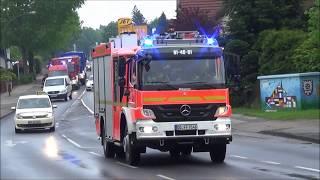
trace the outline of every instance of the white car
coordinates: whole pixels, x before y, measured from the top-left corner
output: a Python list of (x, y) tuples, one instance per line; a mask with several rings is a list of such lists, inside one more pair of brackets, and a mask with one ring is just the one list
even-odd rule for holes
[(90, 75), (88, 80), (87, 78), (86, 86), (86, 90), (88, 91), (93, 89), (93, 75)]
[(18, 133), (22, 131), (20, 130), (33, 129), (48, 129), (52, 132), (53, 131), (55, 131), (55, 121), (53, 113), (53, 108), (54, 108), (58, 107), (56, 105), (52, 105), (50, 99), (48, 95), (28, 95), (24, 96), (20, 96), (17, 103), (16, 107), (11, 107), (11, 109), (16, 111), (15, 114), (14, 120), (15, 124), (15, 132)]
[(49, 95), (50, 99), (63, 99), (66, 101), (67, 101), (69, 96), (69, 99), (72, 99), (72, 86), (70, 80), (68, 76), (55, 76), (53, 77), (49, 77), (45, 80), (43, 88), (43, 91)]

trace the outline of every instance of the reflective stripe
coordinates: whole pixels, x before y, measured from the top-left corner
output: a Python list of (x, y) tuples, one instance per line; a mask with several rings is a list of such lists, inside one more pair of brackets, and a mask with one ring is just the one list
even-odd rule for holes
[(202, 98), (198, 96), (189, 97), (185, 97), (181, 96), (183, 97), (171, 97), (167, 100), (170, 101), (174, 101), (172, 102), (181, 101), (201, 101), (202, 99)]
[(145, 103), (146, 102), (160, 102), (166, 99), (164, 98), (157, 97), (159, 98), (155, 97), (150, 97), (152, 98), (145, 98), (143, 99)]
[(224, 100), (227, 98), (224, 96), (205, 96), (204, 98), (207, 100)]

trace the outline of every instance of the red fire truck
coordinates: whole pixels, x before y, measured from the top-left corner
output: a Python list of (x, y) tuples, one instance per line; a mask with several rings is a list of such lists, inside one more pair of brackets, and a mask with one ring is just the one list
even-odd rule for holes
[(80, 87), (80, 82), (78, 76), (78, 75), (80, 72), (80, 57), (78, 56), (69, 56), (65, 57), (60, 57), (52, 58), (49, 66), (53, 65), (67, 65), (68, 73), (71, 80), (71, 82), (73, 89), (79, 89)]
[(144, 39), (141, 47), (124, 47), (125, 39), (121, 39), (122, 45), (119, 49), (114, 43), (102, 44), (92, 50), (94, 79), (94, 110), (96, 130), (101, 139), (105, 157), (110, 158), (116, 156), (125, 157), (127, 162), (132, 165), (137, 164), (140, 160), (140, 154), (145, 153), (147, 147), (164, 151), (169, 151), (171, 156), (175, 158), (185, 155), (189, 155), (193, 152), (210, 152), (211, 161), (221, 163), (225, 158), (227, 144), (232, 141), (231, 128), (231, 109), (228, 90), (225, 86), (225, 75), (223, 55), (223, 51), (215, 39), (197, 35), (193, 38), (181, 39), (183, 32), (178, 32), (167, 37), (162, 36)]
[(64, 76), (64, 75), (68, 76), (68, 70), (67, 65), (50, 65), (48, 69), (48, 77), (57, 76)]

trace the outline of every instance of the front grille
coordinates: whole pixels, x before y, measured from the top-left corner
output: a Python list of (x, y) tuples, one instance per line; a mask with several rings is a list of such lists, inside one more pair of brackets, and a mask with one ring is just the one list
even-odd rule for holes
[(53, 124), (51, 123), (43, 123), (41, 124), (20, 124), (16, 125), (19, 127), (26, 128), (36, 128), (50, 126)]
[(60, 92), (58, 91), (49, 91), (48, 94), (58, 94)]
[(188, 130), (180, 131), (176, 130), (175, 133), (175, 135), (179, 136), (180, 135), (196, 135), (197, 130)]
[(43, 118), (47, 117), (47, 115), (39, 115), (35, 116), (24, 116), (21, 118), (26, 119), (30, 119)]
[(187, 104), (189, 105), (191, 109), (191, 113), (187, 116), (183, 116), (180, 111), (180, 109), (183, 104), (178, 104), (174, 105), (147, 105), (142, 107), (145, 109), (150, 109), (154, 112), (156, 117), (155, 122), (169, 122), (190, 121), (198, 121), (213, 120), (217, 119), (214, 116), (215, 113), (217, 108), (221, 106), (225, 106), (225, 104)]

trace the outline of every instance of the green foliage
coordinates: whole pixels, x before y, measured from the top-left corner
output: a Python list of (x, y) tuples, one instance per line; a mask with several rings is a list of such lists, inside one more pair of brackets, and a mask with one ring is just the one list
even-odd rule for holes
[(294, 63), (292, 59), (292, 55), (294, 51), (303, 41), (306, 37), (306, 35), (303, 31), (297, 30), (268, 30), (261, 33), (257, 42), (256, 47), (259, 50), (261, 54), (259, 59), (259, 63), (260, 67), (259, 73), (263, 75), (278, 74), (282, 74), (295, 72), (295, 68)]
[(108, 42), (109, 38), (114, 37), (116, 37), (118, 33), (117, 24), (118, 23), (113, 21), (111, 22), (106, 26), (100, 27), (100, 28), (102, 31), (102, 38), (104, 42)]
[(146, 22), (145, 18), (138, 8), (137, 7), (136, 5), (135, 5), (132, 11), (132, 19), (136, 26), (137, 25), (141, 25), (146, 24)]
[(77, 49), (86, 53), (89, 53), (91, 49), (95, 44), (103, 41), (102, 36), (103, 33), (102, 28), (104, 28), (104, 26), (101, 26), (100, 29), (95, 29), (88, 27), (83, 27), (80, 31), (79, 35), (75, 37), (71, 44), (69, 49), (72, 49), (74, 43), (75, 44), (76, 44)]
[(319, 61), (320, 57), (320, 31), (319, 33), (320, 25), (319, 26), (320, 18), (320, 12), (319, 8), (320, 0), (316, 0), (316, 2), (314, 6), (306, 13), (309, 17), (308, 24), (308, 36), (304, 42), (296, 49), (295, 50), (293, 56), (293, 60), (295, 64), (295, 66), (298, 72), (320, 71), (320, 65)]
[(152, 34), (152, 30), (153, 28), (157, 28), (159, 22), (159, 18), (157, 17), (155, 18), (151, 21), (149, 22), (147, 26), (148, 28), (148, 34), (151, 35)]
[(11, 81), (16, 80), (16, 75), (12, 72), (8, 70), (0, 68), (0, 81)]
[(12, 60), (16, 60), (14, 61), (18, 60), (21, 60), (22, 58), (22, 54), (19, 48), (20, 47), (15, 46), (11, 46), (13, 47), (10, 47), (10, 59)]
[(157, 34), (161, 34), (167, 32), (168, 26), (168, 21), (164, 12), (163, 11), (160, 17), (159, 16), (159, 21), (156, 27), (156, 32)]
[(27, 75), (20, 76), (20, 80), (17, 82), (20, 84), (27, 84), (32, 83), (34, 79), (34, 75), (32, 74), (25, 74)]
[(236, 40), (232, 40), (228, 42), (225, 48), (226, 53), (227, 52), (230, 52), (235, 54), (241, 56), (245, 55), (248, 51), (250, 49), (248, 49), (250, 45), (245, 41), (241, 40), (234, 39)]

